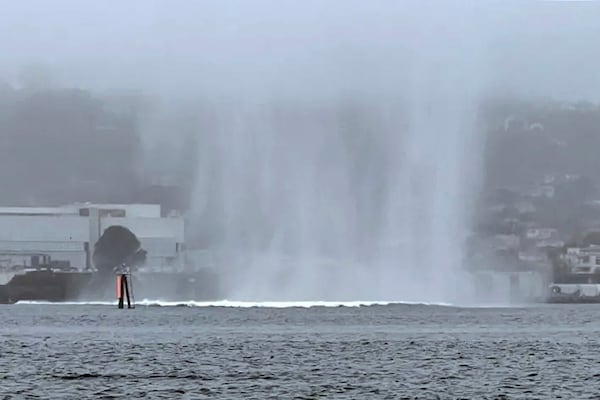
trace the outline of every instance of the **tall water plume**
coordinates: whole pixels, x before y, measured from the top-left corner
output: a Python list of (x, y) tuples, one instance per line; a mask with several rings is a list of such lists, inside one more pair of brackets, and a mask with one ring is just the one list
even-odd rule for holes
[(464, 242), (469, 230), (469, 209), (476, 189), (479, 149), (475, 127), (479, 82), (473, 74), (472, 58), (464, 59), (465, 49), (450, 51), (427, 40), (415, 40), (409, 52), (411, 58), (401, 80), (392, 79), (385, 93), (365, 90), (338, 92), (336, 96), (274, 97), (266, 101), (240, 101), (213, 105), (210, 124), (200, 141), (203, 153), (196, 205), (203, 215), (202, 228), (224, 277), (227, 298), (241, 300), (384, 300), (449, 301), (466, 292), (468, 283), (464, 279)]

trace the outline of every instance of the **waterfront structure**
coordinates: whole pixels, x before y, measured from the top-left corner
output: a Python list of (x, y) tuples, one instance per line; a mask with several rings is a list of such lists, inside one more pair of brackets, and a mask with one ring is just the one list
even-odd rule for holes
[(184, 269), (184, 221), (180, 216), (161, 217), (161, 206), (154, 204), (107, 204), (78, 203), (57, 207), (0, 207), (0, 269), (35, 268), (41, 265), (50, 265), (57, 268), (93, 271), (92, 253), (95, 244), (106, 228), (116, 225), (122, 226), (132, 231), (141, 242), (141, 247), (147, 251), (146, 269), (178, 271)]

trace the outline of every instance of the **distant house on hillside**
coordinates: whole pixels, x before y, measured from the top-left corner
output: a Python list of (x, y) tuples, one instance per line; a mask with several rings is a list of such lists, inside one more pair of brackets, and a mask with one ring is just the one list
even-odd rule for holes
[(534, 227), (526, 230), (525, 234), (525, 238), (528, 243), (528, 247), (533, 247), (541, 251), (548, 248), (560, 248), (564, 246), (564, 241), (561, 240), (560, 235), (557, 229), (551, 228), (538, 228)]
[(542, 240), (559, 239), (559, 234), (557, 229), (551, 228), (529, 228), (525, 233), (525, 238), (532, 240)]
[(492, 246), (497, 250), (512, 251), (516, 251), (519, 247), (520, 243), (520, 239), (518, 235), (510, 234), (498, 234), (493, 237)]
[(554, 185), (550, 184), (534, 184), (536, 185), (529, 186), (522, 189), (521, 194), (523, 196), (535, 199), (538, 198), (553, 198), (555, 195), (555, 190)]
[(534, 213), (536, 212), (536, 208), (532, 201), (528, 200), (520, 200), (515, 203), (515, 208), (518, 210), (519, 214), (529, 214)]
[(592, 245), (585, 248), (569, 248), (564, 258), (568, 267), (569, 267), (572, 273), (586, 274), (593, 273), (600, 273), (600, 245)]

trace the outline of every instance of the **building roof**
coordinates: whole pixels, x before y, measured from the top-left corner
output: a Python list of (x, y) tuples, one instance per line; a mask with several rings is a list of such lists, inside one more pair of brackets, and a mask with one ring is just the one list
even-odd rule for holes
[(161, 208), (160, 204), (110, 204), (88, 203), (75, 203), (56, 207), (0, 207), (0, 215), (23, 216), (45, 216), (72, 215), (80, 215), (80, 209), (91, 209), (95, 208), (101, 210), (123, 210), (127, 216), (132, 217), (161, 218)]

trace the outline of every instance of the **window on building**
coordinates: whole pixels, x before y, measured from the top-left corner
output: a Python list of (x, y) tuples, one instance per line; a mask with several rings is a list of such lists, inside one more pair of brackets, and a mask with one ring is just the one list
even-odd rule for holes
[(581, 262), (586, 264), (590, 262), (590, 256), (586, 256), (588, 255), (584, 256), (583, 256), (580, 258)]

